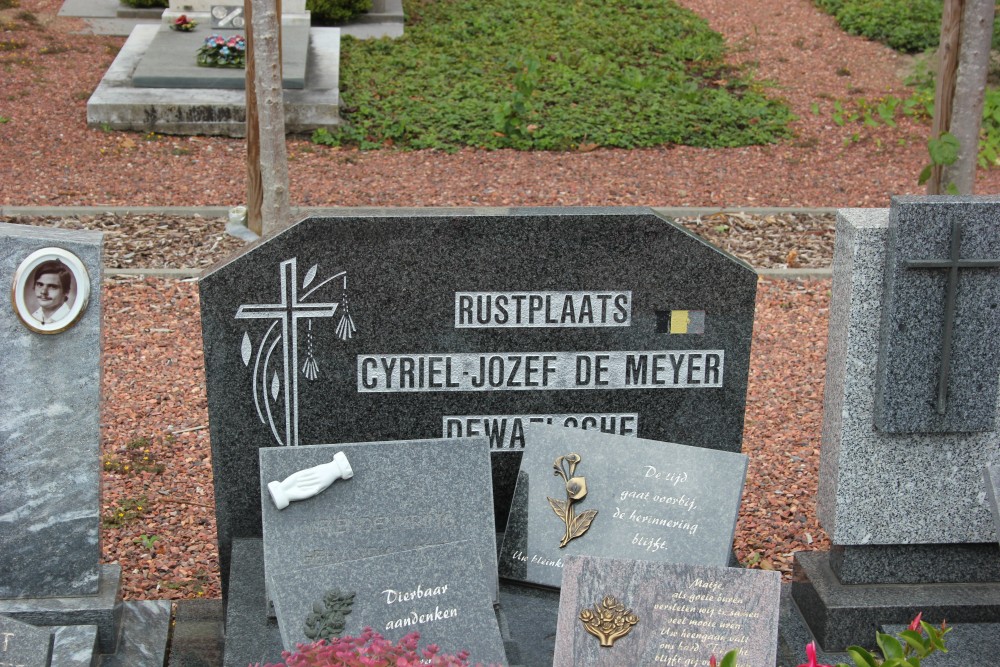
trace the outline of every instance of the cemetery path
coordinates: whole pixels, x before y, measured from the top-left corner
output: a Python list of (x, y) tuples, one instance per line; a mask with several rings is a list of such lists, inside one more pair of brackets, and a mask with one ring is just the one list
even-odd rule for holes
[[(102, 448), (104, 464), (103, 499), (103, 559), (122, 564), (124, 596), (128, 599), (183, 599), (220, 596), (212, 472), (197, 290), (195, 283), (170, 279), (147, 278), (111, 280), (105, 283)], [(750, 567), (778, 570), (789, 578), (793, 551), (829, 548), (829, 542), (816, 520), (815, 510), (830, 281), (761, 280), (758, 289), (743, 449), (750, 459), (735, 541), (736, 556)]]
[[(748, 0), (737, 4), (720, 0), (682, 0), (728, 39), (734, 61), (752, 66), (777, 95), (787, 99), (798, 118), (793, 124), (794, 137), (775, 145), (720, 149), (680, 147), (557, 153), (463, 150), (456, 153), (335, 150), (296, 137), (288, 140), (292, 204), (307, 206), (604, 205), (697, 206), (887, 206), (889, 194), (920, 193), (916, 178), (925, 163), (926, 125), (905, 118), (895, 127), (870, 128), (852, 121), (842, 126), (833, 121), (834, 104), (907, 95), (901, 79), (907, 61), (879, 45), (845, 35), (807, 0)], [(86, 102), (123, 43), (123, 38), (82, 34), (82, 20), (56, 16), (61, 0), (20, 0), (20, 6), (0, 11), (0, 61), (4, 66), (4, 99), (0, 105), (0, 151), (6, 158), (0, 173), (0, 205), (231, 205), (244, 201), (245, 148), (241, 140), (212, 137), (169, 137), (86, 128)], [(980, 172), (977, 188), (980, 193), (1000, 191), (1000, 169)]]

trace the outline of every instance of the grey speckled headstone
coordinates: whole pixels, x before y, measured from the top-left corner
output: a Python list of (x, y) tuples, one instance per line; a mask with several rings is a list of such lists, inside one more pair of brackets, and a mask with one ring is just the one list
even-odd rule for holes
[(16, 667), (48, 667), (50, 663), (54, 639), (51, 628), (40, 628), (0, 615), (0, 665)]
[[(665, 562), (725, 566), (729, 559), (747, 463), (746, 455), (641, 439), (631, 440), (623, 437), (547, 425), (529, 425), (531, 442), (523, 457), (515, 500), (499, 557), (500, 577), (549, 586), (560, 586), (566, 555), (579, 555), (627, 558)], [(572, 504), (572, 526), (578, 526), (588, 512), (597, 511), (588, 530), (561, 547), (568, 525), (555, 511), (555, 504), (567, 502), (568, 486), (575, 476), (585, 479), (586, 495)], [(573, 453), (581, 458), (573, 473), (565, 461), (560, 464), (569, 481), (554, 473), (556, 458)]]
[(0, 283), (8, 300), (17, 268), (31, 254), (46, 247), (57, 247), (74, 253), (82, 262), (91, 282), (89, 305), (75, 325), (58, 334), (40, 334), (26, 328), (8, 301), (0, 310), (0, 328), (5, 346), (4, 360), (0, 374), (0, 512), (0, 598), (43, 597), (94, 595), (98, 590), (100, 485), (99, 424), (101, 330), (101, 234), (0, 223)]
[[(406, 550), (422, 546), (470, 540), (485, 569), (485, 581), (493, 601), (497, 595), (495, 526), (493, 521), (488, 442), (483, 438), (306, 446), (294, 448), (261, 448), (260, 453), (261, 482), (260, 486), (266, 575)], [(267, 490), (267, 482), (283, 480), (294, 472), (332, 461), (336, 452), (344, 452), (354, 472), (352, 479), (338, 480), (317, 496), (290, 504), (283, 510), (277, 510)]]
[[(876, 370), (879, 348), (879, 324), (884, 295), (885, 261), (890, 222), (888, 209), (844, 209), (839, 213), (834, 261), (817, 508), (819, 520), (835, 545), (904, 545), (978, 543), (995, 542), (996, 535), (982, 482), (983, 466), (1000, 464), (996, 433), (890, 434), (874, 429)], [(994, 400), (992, 410), (1000, 410), (1000, 401)], [(899, 480), (921, 480), (904, 484)]]
[[(747, 667), (773, 667), (775, 663), (780, 605), (780, 574), (776, 572), (571, 556), (567, 559), (560, 599), (554, 667), (619, 667), (623, 665), (667, 665), (677, 667), (704, 667), (713, 653), (719, 659), (730, 650), (738, 649), (737, 664)], [(605, 610), (604, 598), (612, 596), (638, 619), (630, 631), (608, 647), (602, 647), (597, 636), (589, 633), (580, 618), (582, 610)]]
[(882, 311), (875, 414), (877, 428), (890, 433), (969, 432), (994, 430), (1000, 368), (1000, 263), (1000, 197), (895, 197), (892, 201), (886, 259), (885, 297)]
[(984, 470), (984, 479), (991, 508), (995, 526), (998, 537), (1000, 537), (1000, 465), (995, 466), (987, 466)]
[(432, 643), (440, 645), (442, 652), (454, 655), (462, 650), (468, 651), (470, 664), (506, 664), (504, 649), (487, 582), (491, 579), (479, 558), (477, 547), (469, 540), (297, 571), (278, 571), (268, 578), (285, 649), (311, 641), (305, 634), (305, 624), (316, 602), (321, 604), (327, 591), (336, 590), (355, 594), (349, 612), (344, 618), (344, 636), (358, 637), (367, 626), (394, 642), (414, 631), (420, 632), (420, 649)]
[[(553, 209), (440, 209), (348, 210), (340, 217), (306, 219), (209, 270), (200, 281), (200, 290), (221, 564), (225, 578), (231, 538), (260, 536), (257, 448), (274, 446), (465, 436), (496, 416), (505, 433), (492, 429), (495, 514), (498, 528), (506, 521), (521, 452), (527, 444), (520, 436), (519, 416), (598, 416), (592, 427), (736, 453), (741, 447), (756, 285), (753, 269), (646, 209)], [(487, 364), (487, 384), (482, 386), (480, 363)]]

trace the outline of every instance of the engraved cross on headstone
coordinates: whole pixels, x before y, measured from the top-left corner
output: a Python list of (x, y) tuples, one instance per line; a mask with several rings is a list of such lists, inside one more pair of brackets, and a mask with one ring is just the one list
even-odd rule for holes
[(874, 412), (875, 427), (886, 433), (949, 433), (995, 431), (997, 398), (1000, 385), (1000, 264), (1000, 197), (897, 197), (892, 200), (879, 344)]
[(333, 317), (338, 307), (339, 303), (304, 303), (298, 299), (296, 260), (294, 258), (280, 263), (280, 285), (281, 301), (276, 304), (263, 304), (241, 305), (235, 315), (236, 319), (265, 319), (278, 320), (282, 328), (283, 375), (282, 390), (284, 400), (285, 446), (295, 446), (299, 445), (298, 422), (298, 320), (302, 318), (320, 318)]
[(947, 412), (947, 390), (951, 366), (952, 343), (956, 312), (959, 270), (975, 268), (993, 268), (1000, 267), (1000, 259), (961, 259), (962, 223), (954, 219), (951, 230), (949, 258), (943, 260), (925, 259), (903, 259), (904, 265), (911, 269), (947, 269), (948, 273), (945, 297), (945, 317), (942, 340), (940, 369), (937, 390), (937, 412), (943, 416)]

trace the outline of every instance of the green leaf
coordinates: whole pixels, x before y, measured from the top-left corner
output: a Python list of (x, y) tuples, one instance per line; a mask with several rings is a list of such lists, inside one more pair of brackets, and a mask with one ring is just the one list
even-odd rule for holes
[(859, 646), (848, 647), (847, 652), (858, 667), (878, 667), (873, 655), (865, 649)]
[(922, 655), (927, 649), (925, 641), (922, 635), (918, 632), (910, 630), (905, 630), (898, 634), (907, 644)]
[(918, 178), (918, 185), (924, 185), (930, 178), (932, 174), (933, 169), (933, 165), (927, 165), (921, 172)]
[(734, 649), (726, 653), (719, 664), (719, 667), (737, 667), (737, 658), (738, 650)]
[(876, 641), (883, 654), (887, 660), (903, 658), (903, 648), (901, 644), (896, 638), (884, 633), (877, 633)]
[(958, 158), (960, 144), (957, 138), (953, 135), (949, 133), (943, 133), (939, 138), (928, 140), (928, 149), (932, 162), (937, 165), (952, 165)]

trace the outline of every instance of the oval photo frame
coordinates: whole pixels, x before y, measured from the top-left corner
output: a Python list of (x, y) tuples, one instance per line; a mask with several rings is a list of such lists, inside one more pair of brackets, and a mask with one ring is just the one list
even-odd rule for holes
[[(33, 252), (21, 262), (14, 274), (11, 297), (13, 308), (21, 322), (30, 330), (42, 334), (57, 334), (69, 329), (78, 321), (87, 308), (91, 288), (89, 275), (82, 261), (74, 254), (59, 247), (46, 247)], [(63, 299), (62, 303), (55, 304), (54, 313), (46, 315), (35, 289), (35, 283), (40, 275), (54, 276), (56, 280), (48, 279), (52, 286)], [(69, 275), (69, 287), (65, 287), (65, 274), (58, 265), (66, 269)], [(51, 269), (37, 275), (38, 268)]]

